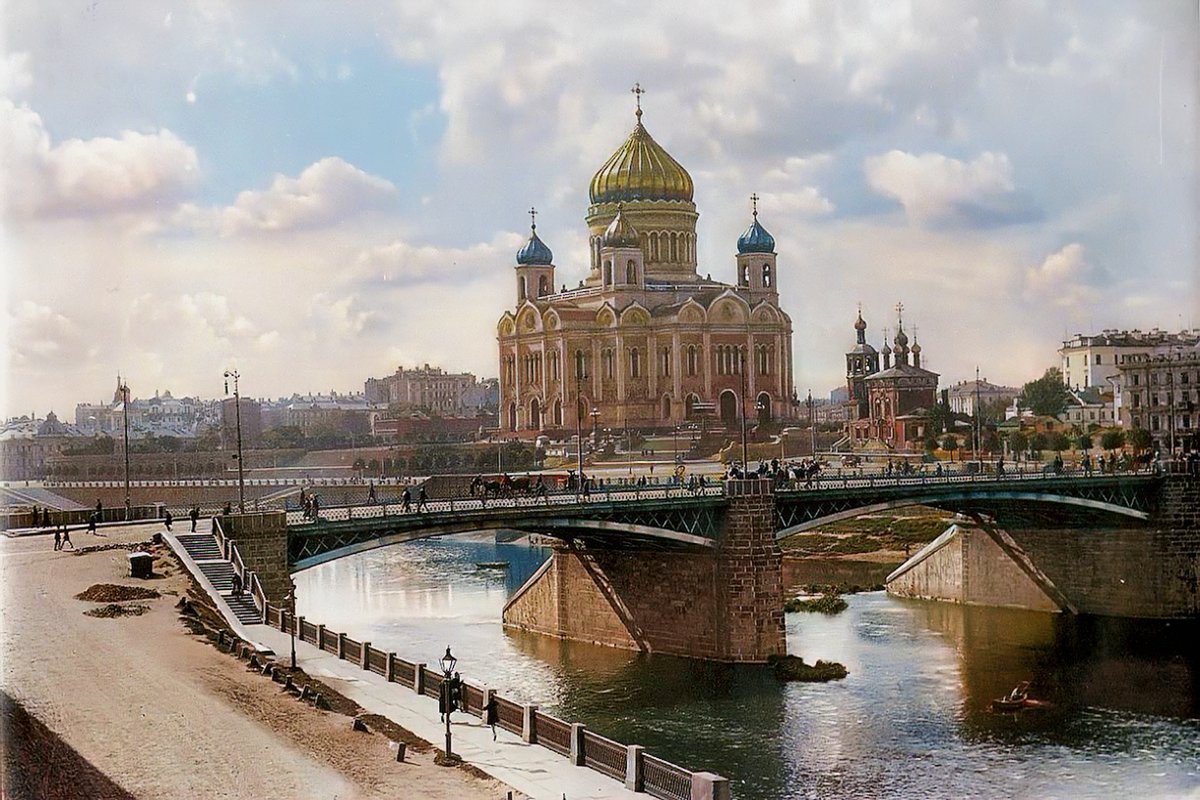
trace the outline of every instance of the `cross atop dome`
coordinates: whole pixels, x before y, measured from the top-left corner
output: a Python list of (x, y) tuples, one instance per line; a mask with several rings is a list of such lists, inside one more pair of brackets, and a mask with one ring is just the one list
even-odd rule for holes
[(757, 193), (753, 193), (750, 197), (752, 204), (752, 214), (755, 220), (757, 218), (757, 204), (759, 197)]
[(642, 111), (640, 105), (640, 96), (645, 93), (645, 90), (640, 87), (640, 82), (635, 82), (634, 86), (630, 91), (635, 94), (636, 102), (636, 111), (635, 113), (639, 121), (642, 115)]
[(536, 230), (536, 217), (537, 213), (535, 207), (531, 207), (528, 213), (529, 213), (531, 217), (531, 230)]
[(895, 307), (898, 314), (898, 318), (899, 326), (902, 330), (902, 314), (904, 307), (902, 302), (898, 302)]

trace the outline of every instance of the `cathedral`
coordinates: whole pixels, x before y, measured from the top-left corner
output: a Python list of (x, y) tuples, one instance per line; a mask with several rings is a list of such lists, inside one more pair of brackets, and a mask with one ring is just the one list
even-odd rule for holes
[[(860, 309), (855, 324), (856, 346), (846, 353), (848, 402), (849, 408), (846, 432), (852, 447), (900, 452), (920, 452), (927, 433), (932, 432), (930, 415), (937, 401), (938, 374), (921, 368), (921, 345), (914, 340), (911, 347), (900, 315), (893, 347), (886, 342), (880, 352), (865, 341), (867, 326)], [(904, 310), (901, 303), (896, 307), (899, 315)]]
[(752, 222), (736, 243), (735, 285), (700, 277), (697, 268), (696, 209), (691, 175), (652, 137), (642, 123), (639, 86), (634, 88), (638, 100), (634, 130), (592, 177), (586, 221), (590, 236), (590, 272), (578, 288), (555, 290), (556, 270), (551, 249), (537, 236), (535, 216), (528, 241), (515, 256), (515, 307), (503, 313), (498, 323), (500, 371), (500, 425), (505, 431), (526, 433), (591, 426), (645, 430), (664, 429), (709, 415), (732, 428), (740, 423), (742, 413), (761, 423), (791, 417), (793, 396), (791, 319), (779, 306), (775, 241), (758, 220), (756, 196)]

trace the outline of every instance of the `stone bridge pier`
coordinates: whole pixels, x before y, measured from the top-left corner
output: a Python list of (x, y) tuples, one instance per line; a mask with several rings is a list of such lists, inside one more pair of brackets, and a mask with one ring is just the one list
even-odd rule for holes
[(504, 626), (569, 639), (643, 651), (728, 662), (761, 662), (786, 650), (783, 604), (782, 555), (775, 538), (775, 499), (768, 480), (729, 481), (718, 538), (712, 550), (635, 549), (627, 543), (611, 546), (595, 539), (569, 538), (556, 545), (552, 556), (507, 603), (503, 615)]
[(256, 573), (270, 601), (282, 604), (288, 592), (290, 570), (288, 548), (288, 532), (285, 513), (280, 511), (229, 515), (215, 518), (226, 538), (235, 543), (246, 567)]

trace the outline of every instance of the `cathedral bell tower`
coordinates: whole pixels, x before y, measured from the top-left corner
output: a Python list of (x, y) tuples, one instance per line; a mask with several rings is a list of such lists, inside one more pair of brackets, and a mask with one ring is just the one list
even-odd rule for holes
[(606, 290), (617, 288), (628, 289), (645, 288), (645, 272), (644, 257), (638, 233), (624, 216), (622, 207), (618, 205), (617, 213), (601, 237), (600, 249), (601, 267), (601, 283)]
[(778, 297), (776, 264), (775, 241), (773, 237), (757, 220), (757, 194), (752, 194), (753, 214), (752, 224), (737, 240), (737, 287), (749, 290), (749, 301), (753, 304), (762, 299), (769, 299), (776, 302)]
[(536, 234), (536, 210), (531, 208), (529, 212), (531, 217), (531, 232), (527, 242), (516, 255), (517, 302), (518, 306), (527, 299), (532, 300), (554, 293), (555, 268), (552, 262), (553, 258), (552, 251)]

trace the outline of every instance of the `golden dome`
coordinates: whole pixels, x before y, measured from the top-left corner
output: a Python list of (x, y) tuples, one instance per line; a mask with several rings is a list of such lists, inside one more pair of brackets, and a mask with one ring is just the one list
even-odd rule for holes
[(639, 107), (635, 128), (628, 138), (594, 175), (590, 185), (590, 200), (592, 204), (641, 200), (662, 200), (691, 201), (693, 197), (693, 180), (685, 169), (652, 138), (641, 122), (641, 111)]

